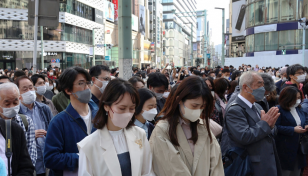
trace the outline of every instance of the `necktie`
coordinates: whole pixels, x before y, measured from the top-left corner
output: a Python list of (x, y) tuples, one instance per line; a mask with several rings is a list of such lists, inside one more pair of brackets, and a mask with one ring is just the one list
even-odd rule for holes
[(257, 114), (260, 119), (261, 117), (261, 116), (258, 111), (255, 105), (252, 105), (252, 110)]

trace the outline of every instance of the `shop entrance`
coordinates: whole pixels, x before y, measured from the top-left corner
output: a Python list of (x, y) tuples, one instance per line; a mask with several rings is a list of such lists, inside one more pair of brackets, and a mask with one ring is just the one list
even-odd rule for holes
[(15, 60), (0, 60), (0, 68), (6, 70), (4, 69), (13, 70), (15, 69)]

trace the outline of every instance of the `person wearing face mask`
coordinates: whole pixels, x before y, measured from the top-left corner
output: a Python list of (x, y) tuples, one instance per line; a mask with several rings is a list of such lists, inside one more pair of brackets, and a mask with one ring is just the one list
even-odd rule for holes
[(82, 176), (86, 175), (123, 176), (139, 176), (144, 175), (151, 176), (155, 176), (155, 175), (152, 169), (152, 155), (147, 137), (144, 131), (145, 130), (133, 125), (136, 117), (135, 112), (136, 108), (139, 104), (139, 98), (137, 90), (127, 81), (120, 79), (111, 80), (107, 86), (102, 100), (100, 108), (94, 120), (94, 126), (97, 130), (77, 144), (79, 149), (79, 155), (80, 153), (78, 175)]
[(44, 93), (44, 97), (48, 98), (46, 99), (52, 100), (52, 99), (55, 94), (53, 91), (53, 81), (46, 76), (48, 75), (43, 74), (39, 74), (45, 77), (44, 78), (46, 88), (46, 92)]
[(23, 114), (30, 117), (32, 120), (34, 124), (36, 144), (37, 150), (37, 158), (35, 166), (35, 170), (37, 175), (45, 175), (46, 171), (46, 168), (44, 164), (43, 157), (44, 149), (46, 140), (46, 136), (48, 128), (50, 122), (53, 117), (53, 115), (49, 107), (46, 105), (42, 103), (36, 101), (36, 94), (35, 89), (33, 83), (31, 79), (24, 75), (25, 76), (21, 76), (16, 79), (15, 83), (18, 87), (21, 95), (19, 114)]
[(168, 99), (168, 102), (161, 112), (164, 115), (162, 119), (158, 121), (152, 133), (150, 140), (151, 149), (153, 154), (153, 167), (155, 174), (160, 176), (179, 175), (188, 175), (201, 176), (210, 174), (213, 175), (224, 175), (223, 165), (219, 145), (215, 137), (211, 132), (209, 127), (210, 122), (209, 117), (214, 105), (214, 101), (209, 89), (201, 78), (193, 76), (185, 79), (178, 86), (173, 96)]
[(302, 65), (298, 64), (294, 64), (287, 68), (287, 73), (288, 81), (287, 81), (281, 86), (281, 90), (288, 86), (293, 86), (297, 88), (301, 91), (301, 95), (302, 99), (304, 99), (303, 90), (302, 91), (303, 85), (303, 84), (305, 81), (305, 79), (306, 75), (304, 71), (304, 67)]
[(66, 97), (70, 99), (70, 102), (67, 108), (54, 117), (49, 126), (46, 138), (46, 144), (44, 152), (44, 162), (47, 168), (51, 168), (51, 175), (66, 175), (77, 176), (78, 172), (78, 161), (79, 157), (78, 152), (77, 143), (96, 130), (92, 122), (98, 110), (96, 103), (91, 100), (91, 96), (92, 96), (90, 88), (93, 85), (90, 74), (84, 69), (80, 67), (72, 67), (64, 70), (59, 80), (62, 91)]
[(265, 112), (266, 114), (270, 108), (269, 107), (269, 103), (268, 105), (267, 99), (266, 97), (270, 95), (270, 92), (274, 91), (276, 89), (275, 84), (271, 76), (265, 73), (261, 73), (260, 75), (262, 78), (264, 82), (264, 87), (265, 91), (264, 98), (260, 101), (256, 101), (256, 103), (260, 105)]
[(43, 96), (46, 92), (46, 87), (44, 79), (44, 76), (36, 74), (32, 76), (31, 79), (33, 82), (36, 93), (36, 101), (47, 105), (50, 109), (52, 112), (53, 116), (57, 115), (58, 113), (58, 112), (55, 107), (51, 100)]
[[(31, 122), (30, 130), (29, 128), (27, 132), (22, 122), (22, 120), (18, 113), (20, 105), (19, 104), (20, 96), (18, 88), (15, 84), (11, 83), (5, 83), (0, 85), (0, 126), (2, 130), (0, 130), (0, 145), (1, 151), (0, 160), (3, 160), (4, 168), (0, 168), (0, 173), (4, 172), (5, 174), (3, 176), (9, 175), (8, 172), (8, 159), (5, 154), (6, 142), (6, 130), (5, 120), (11, 120), (12, 148), (12, 155), (10, 158), (10, 173), (12, 176), (21, 175), (33, 175), (35, 162), (36, 162), (36, 146), (34, 140), (34, 132), (33, 123), (29, 117), (26, 118)], [(31, 131), (32, 137), (28, 136)]]
[(226, 107), (224, 130), (222, 136), (221, 148), (224, 156), (229, 151), (238, 147), (241, 148), (245, 148), (249, 157), (253, 171), (253, 175), (261, 176), (264, 175), (271, 175), (276, 176), (281, 175), (281, 169), (273, 135), (277, 133), (277, 129), (275, 126), (276, 121), (280, 114), (278, 113), (279, 109), (276, 107), (271, 108), (266, 114), (259, 105), (254, 103), (263, 99), (265, 92), (263, 79), (259, 74), (253, 71), (248, 71), (250, 72), (243, 73), (240, 79), (239, 85), (240, 89), (240, 93), (232, 103)]
[(157, 112), (156, 105), (157, 107), (156, 97), (154, 93), (148, 89), (142, 88), (143, 89), (138, 89), (139, 96), (140, 98), (140, 102), (137, 108), (135, 113), (136, 115), (135, 125), (143, 129), (146, 133), (147, 138), (150, 139), (151, 134), (154, 128), (154, 126), (151, 122), (153, 121), (157, 114)]
[(301, 94), (299, 90), (295, 87), (290, 87), (290, 86), (283, 89), (282, 90), (279, 97), (279, 103), (278, 107), (279, 109), (280, 115), (276, 123), (278, 133), (275, 139), (277, 150), (281, 165), (282, 171), (282, 176), (299, 176), (301, 172), (301, 169), (307, 165), (306, 160), (306, 156), (301, 152), (300, 145), (300, 138), (302, 134), (308, 131), (308, 114), (301, 107)]
[(223, 69), (222, 72), (222, 78), (224, 78), (228, 80), (229, 80), (230, 76), (230, 70), (228, 69)]
[(145, 87), (145, 83), (140, 77), (134, 76), (127, 81), (130, 82), (137, 90), (140, 89), (144, 88)]
[(275, 83), (276, 87), (277, 94), (279, 94), (282, 86), (288, 79), (287, 78), (287, 67), (282, 67), (284, 68), (281, 68), (279, 73), (281, 78), (280, 80), (279, 80)]
[(101, 65), (97, 65), (90, 68), (89, 73), (90, 74), (92, 78), (93, 86), (91, 87), (92, 99), (97, 105), (98, 107), (99, 105), (99, 103), (105, 89), (111, 79), (110, 76), (110, 70), (108, 66)]
[[(164, 74), (158, 73), (152, 73), (148, 75), (147, 85), (148, 89), (152, 91), (156, 96), (157, 102), (157, 112), (159, 113), (164, 106), (166, 101), (165, 97), (164, 99), (163, 96), (164, 92), (167, 90), (168, 90), (169, 83), (167, 79)], [(156, 120), (158, 120), (157, 118)]]

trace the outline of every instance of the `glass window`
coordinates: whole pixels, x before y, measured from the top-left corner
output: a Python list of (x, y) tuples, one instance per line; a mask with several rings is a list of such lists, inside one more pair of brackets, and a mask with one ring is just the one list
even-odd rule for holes
[(254, 45), (255, 49), (254, 51), (264, 51), (264, 33), (258, 33), (260, 34), (255, 34), (255, 41)]
[(292, 0), (280, 0), (280, 21), (286, 21), (295, 20), (297, 17), (297, 10), (296, 1)]
[(255, 10), (255, 25), (259, 25), (264, 24), (264, 0), (262, 0), (255, 3), (255, 7), (256, 5)]
[[(302, 47), (303, 46), (299, 46), (303, 44), (302, 43), (303, 37), (302, 39), (303, 34), (303, 30), (296, 30), (296, 35), (295, 33), (296, 37), (296, 41), (295, 45), (300, 45), (295, 47), (297, 48), (294, 49), (300, 49), (301, 51)], [(308, 29), (306, 29), (305, 40), (305, 47), (307, 50), (308, 46)]]
[(28, 7), (28, 0), (1, 0), (0, 3), (0, 7), (5, 8), (21, 9), (27, 9)]
[(248, 27), (254, 26), (254, 3), (253, 3), (248, 6), (249, 10), (248, 25)]
[(246, 36), (246, 48), (247, 52), (253, 52), (254, 50), (254, 35), (248, 35), (250, 36)]
[(265, 33), (265, 50), (268, 51), (274, 50), (278, 50), (278, 32), (267, 32), (269, 33)]
[(293, 49), (296, 47), (292, 46), (287, 46), (290, 45), (295, 45), (295, 30), (289, 30), (285, 31), (279, 31), (279, 45), (280, 47), (285, 46), (287, 50), (288, 49)]
[(271, 23), (278, 22), (278, 6), (279, 8), (278, 2), (279, 4), (278, 0), (266, 0), (265, 14), (265, 19), (266, 23)]

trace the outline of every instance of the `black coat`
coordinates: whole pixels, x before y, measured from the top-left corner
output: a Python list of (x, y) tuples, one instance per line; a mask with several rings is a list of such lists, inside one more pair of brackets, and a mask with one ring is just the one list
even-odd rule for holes
[[(11, 167), (12, 167), (12, 176), (33, 176), (34, 171), (34, 167), (33, 165), (27, 149), (25, 135), (23, 129), (16, 123), (12, 121), (11, 125), (12, 143), (12, 153), (13, 151)], [(4, 121), (1, 117), (0, 120), (0, 131), (4, 138), (6, 138), (5, 123), (5, 119)]]

